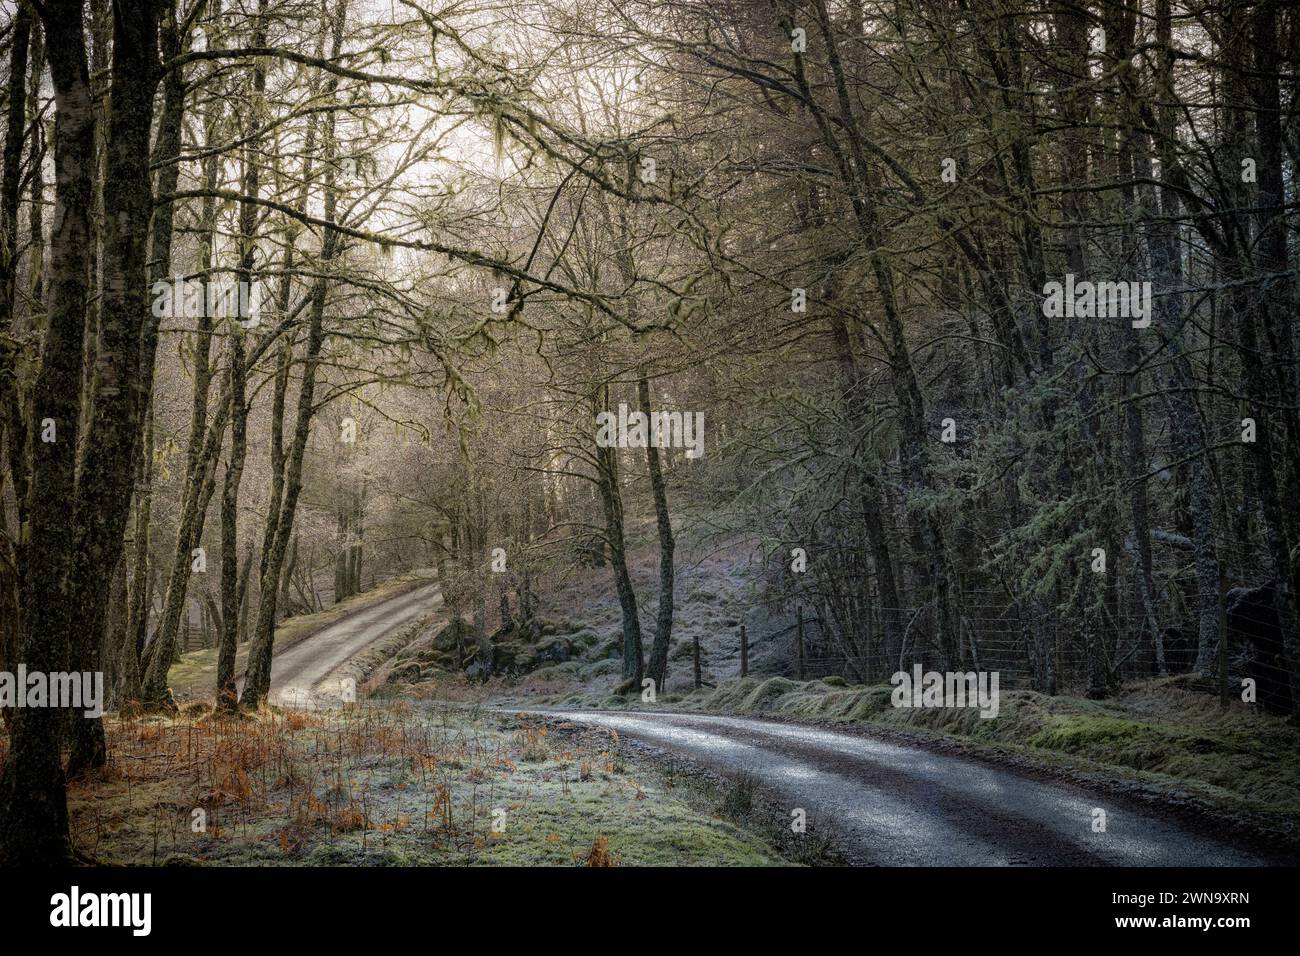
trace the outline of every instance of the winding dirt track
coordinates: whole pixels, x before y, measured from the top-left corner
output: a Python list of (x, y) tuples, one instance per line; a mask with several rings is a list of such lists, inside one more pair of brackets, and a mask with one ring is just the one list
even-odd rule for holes
[[(1075, 785), (1039, 780), (981, 762), (881, 740), (873, 736), (756, 719), (692, 714), (545, 710), (534, 714), (610, 730), (729, 775), (747, 774), (792, 810), (803, 809), (813, 827), (833, 832), (837, 848), (853, 863), (867, 865), (1256, 866), (1284, 862), (1192, 831), (1149, 807)], [(352, 614), (275, 656), (272, 671), (272, 700), (285, 706), (312, 706), (317, 697), (328, 698), (328, 677), (366, 647), (442, 601), (437, 584), (426, 585)], [(1105, 811), (1105, 832), (1094, 830), (1095, 810)]]
[[(608, 729), (729, 774), (747, 773), (790, 807), (804, 809), (811, 824), (832, 830), (838, 847), (852, 863), (867, 865), (1259, 866), (1275, 862), (1214, 838), (1198, 835), (1146, 808), (1077, 786), (1037, 780), (975, 761), (886, 742), (869, 736), (746, 718), (668, 713), (610, 713), (587, 711), (538, 711), (542, 715)], [(1094, 809), (1105, 810), (1105, 832), (1093, 832)]]

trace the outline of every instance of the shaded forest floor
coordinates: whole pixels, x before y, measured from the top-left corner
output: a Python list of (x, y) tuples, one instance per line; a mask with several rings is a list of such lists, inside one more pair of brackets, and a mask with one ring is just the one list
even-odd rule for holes
[(596, 731), (559, 737), (545, 727), (522, 723), (512, 716), (468, 708), (402, 701), (311, 713), (270, 710), (234, 720), (215, 719), (205, 705), (189, 705), (179, 717), (107, 718), (110, 763), (101, 775), (73, 784), (68, 797), (76, 846), (103, 864), (240, 865), (778, 865), (788, 861), (768, 841), (725, 817), (726, 796), (626, 760), (618, 735)]

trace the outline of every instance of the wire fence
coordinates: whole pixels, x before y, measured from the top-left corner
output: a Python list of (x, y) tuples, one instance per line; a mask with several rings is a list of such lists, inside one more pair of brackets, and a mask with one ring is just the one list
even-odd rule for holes
[[(808, 678), (838, 676), (856, 682), (884, 679), (898, 671), (951, 669), (998, 671), (1000, 687), (1045, 690), (1087, 688), (1098, 667), (1111, 683), (1158, 677), (1162, 672), (1155, 636), (1137, 622), (1089, 624), (979, 595), (968, 595), (959, 601), (960, 641), (941, 642), (937, 637), (932, 607), (892, 608), (903, 629), (901, 647), (886, 648), (882, 620), (889, 608), (871, 607), (867, 625), (853, 634), (807, 610), (802, 629), (796, 622), (776, 633), (781, 640), (789, 639), (789, 667)], [(1260, 699), (1280, 709), (1290, 709), (1290, 673), (1300, 662), (1287, 662), (1277, 615), (1268, 603), (1238, 601), (1226, 616), (1227, 674), (1230, 687), (1241, 689), (1243, 678), (1253, 680)], [(1200, 649), (1198, 624), (1191, 612), (1162, 619), (1159, 635), (1166, 674), (1186, 674), (1198, 670), (1213, 682), (1220, 676), (1219, 642)]]

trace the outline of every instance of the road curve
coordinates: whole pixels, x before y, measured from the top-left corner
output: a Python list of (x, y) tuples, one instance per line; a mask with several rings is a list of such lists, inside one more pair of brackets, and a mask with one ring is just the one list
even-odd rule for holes
[[(975, 761), (845, 732), (745, 718), (671, 713), (613, 713), (586, 711), (548, 711), (536, 713), (608, 729), (726, 773), (747, 773), (793, 810), (803, 808), (810, 824), (832, 830), (839, 848), (851, 862), (864, 865), (1258, 866), (1273, 862), (1216, 839), (1198, 835), (1144, 807), (1074, 785), (1043, 782)], [(1095, 809), (1105, 811), (1105, 832), (1094, 832)]]
[(317, 687), (348, 660), (391, 631), (441, 603), (441, 595), (437, 583), (419, 587), (351, 614), (282, 651), (274, 652), (272, 665), (270, 703), (282, 706), (311, 706)]

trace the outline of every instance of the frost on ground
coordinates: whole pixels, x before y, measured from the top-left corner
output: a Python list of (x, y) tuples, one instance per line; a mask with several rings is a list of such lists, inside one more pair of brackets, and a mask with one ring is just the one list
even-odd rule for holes
[(74, 784), (69, 795), (73, 832), (79, 850), (106, 864), (395, 865), (692, 865), (775, 865), (785, 862), (770, 846), (679, 793), (661, 776), (626, 762), (618, 735), (605, 732), (557, 737), (545, 728), (523, 724), (510, 715), (402, 701), (311, 713), (269, 710), (235, 720), (216, 720), (206, 708), (191, 706), (181, 716), (108, 719), (110, 764), (101, 776)]
[[(579, 691), (602, 697), (612, 695), (621, 682), (622, 613), (606, 567), (545, 579), (535, 621), (525, 634), (518, 630), (476, 633), (465, 619), (431, 629), (397, 653), (369, 688), (382, 696), (463, 697), (466, 682), (482, 688), (491, 696), (528, 701)], [(694, 642), (699, 641), (702, 680), (708, 687), (740, 677), (740, 626), (748, 628), (750, 673), (780, 674), (796, 672), (792, 611), (770, 607), (764, 597), (762, 577), (753, 570), (755, 557), (745, 542), (737, 542), (723, 553), (697, 552), (682, 546), (675, 585), (675, 611), (666, 682), (659, 694), (672, 698), (694, 689)], [(629, 569), (638, 595), (643, 644), (653, 641), (658, 593), (658, 546), (644, 541), (628, 550)]]

